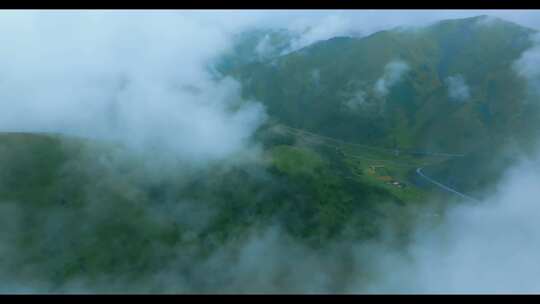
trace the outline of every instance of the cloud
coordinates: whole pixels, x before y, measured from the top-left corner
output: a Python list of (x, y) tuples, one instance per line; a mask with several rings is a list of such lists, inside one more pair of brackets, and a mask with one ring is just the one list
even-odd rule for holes
[(275, 48), (272, 44), (271, 42), (270, 35), (267, 34), (258, 42), (255, 48), (256, 53), (257, 53), (260, 58), (265, 58), (275, 52)]
[[(537, 261), (537, 254), (540, 249), (540, 207), (536, 199), (540, 194), (537, 185), (540, 181), (540, 165), (537, 157), (532, 159), (517, 154), (513, 157), (522, 159), (521, 163), (507, 171), (504, 177), (496, 186), (494, 192), (480, 203), (472, 205), (466, 202), (450, 204), (441, 217), (428, 224), (418, 222), (411, 241), (403, 248), (396, 248), (393, 241), (399, 232), (389, 231), (386, 238), (371, 242), (349, 242), (345, 248), (338, 242), (328, 242), (322, 250), (309, 249), (298, 242), (286, 242), (287, 237), (272, 230), (267, 234), (252, 236), (239, 247), (239, 258), (229, 265), (230, 271), (226, 278), (235, 278), (220, 287), (229, 292), (250, 292), (389, 293), (537, 293), (540, 288), (537, 278), (540, 274), (540, 265)], [(539, 73), (529, 65), (536, 60), (535, 46), (523, 55), (516, 65), (519, 72), (530, 80), (535, 80)], [(464, 80), (459, 74), (447, 80), (450, 95), (456, 93), (454, 98), (471, 98)], [(382, 77), (385, 85), (391, 77)], [(294, 275), (289, 274), (288, 269), (295, 268)], [(430, 212), (419, 208), (418, 214)]]
[[(204, 292), (249, 293), (457, 293), (537, 293), (540, 288), (537, 278), (540, 273), (540, 265), (537, 261), (537, 253), (540, 248), (540, 206), (535, 198), (540, 194), (537, 185), (540, 181), (539, 162), (525, 161), (511, 169), (499, 184), (496, 192), (479, 204), (474, 205), (463, 203), (448, 207), (443, 216), (429, 223), (418, 221), (411, 242), (404, 247), (395, 246), (395, 241), (398, 231), (387, 230), (386, 237), (370, 241), (329, 241), (321, 248), (315, 249), (289, 237), (277, 227), (271, 227), (252, 234), (238, 242), (229, 242), (198, 268), (202, 273), (214, 273)], [(432, 212), (428, 209), (418, 208), (418, 216)]]
[(320, 80), (321, 76), (320, 75), (320, 70), (318, 69), (314, 69), (310, 71), (310, 76), (311, 80), (314, 84), (314, 85), (318, 86), (320, 84)]
[[(141, 149), (167, 152), (185, 160), (204, 161), (223, 158), (247, 148), (251, 134), (265, 119), (264, 109), (260, 103), (240, 99), (240, 85), (231, 79), (215, 80), (209, 71), (211, 61), (229, 47), (232, 27), (220, 28), (218, 23), (210, 23), (194, 14), (172, 11), (134, 12), (86, 11), (64, 12), (30, 12), (7, 11), (0, 14), (0, 35), (4, 45), (0, 53), (0, 97), (3, 101), (0, 117), (0, 129), (70, 133), (85, 136), (117, 140)], [(237, 19), (236, 31), (243, 27)]]
[(344, 103), (347, 108), (354, 111), (359, 109), (366, 102), (366, 98), (367, 94), (362, 90), (357, 90), (351, 98), (347, 99)]
[[(520, 160), (518, 164), (508, 169), (491, 194), (476, 205), (464, 202), (449, 207), (437, 225), (433, 226), (418, 224), (412, 242), (403, 250), (395, 250), (383, 242), (376, 243), (373, 249), (378, 256), (372, 263), (374, 273), (383, 274), (376, 277), (366, 285), (358, 282), (351, 290), (360, 290), (377, 293), (538, 293), (540, 285), (536, 279), (540, 273), (540, 265), (535, 261), (540, 246), (539, 205), (536, 199), (540, 194), (536, 185), (540, 182), (540, 155), (526, 156), (514, 151), (512, 157)], [(514, 63), (515, 70), (529, 81), (533, 90), (537, 90), (538, 72), (537, 66), (538, 45), (534, 45)]]
[(470, 99), (470, 92), (469, 88), (464, 79), (462, 75), (458, 74), (457, 75), (446, 77), (445, 81), (448, 91), (448, 97), (453, 100), (460, 102), (464, 102)]
[[(475, 15), (475, 12), (452, 11), (422, 12), (371, 11), (331, 12), (338, 17), (328, 17), (327, 11), (288, 13), (251, 11), (226, 13), (218, 12), (11, 12), (0, 12), (0, 97), (2, 101), (0, 130), (53, 131), (118, 140), (146, 151), (163, 151), (186, 160), (204, 162), (221, 159), (251, 147), (249, 137), (265, 118), (264, 109), (259, 103), (241, 99), (239, 84), (231, 79), (214, 80), (207, 68), (212, 59), (229, 46), (230, 34), (250, 25), (277, 22), (288, 26), (297, 18), (307, 18), (310, 26), (296, 47), (352, 31), (365, 33), (394, 25), (417, 24), (441, 18)], [(451, 207), (438, 226), (418, 226), (414, 240), (404, 251), (395, 249), (389, 242), (331, 242), (321, 249), (314, 249), (290, 238), (277, 227), (271, 227), (260, 232), (254, 231), (246, 237), (240, 235), (202, 261), (186, 248), (179, 249), (174, 262), (156, 275), (139, 279), (102, 277), (94, 281), (84, 278), (68, 282), (61, 292), (93, 292), (97, 290), (146, 291), (177, 292), (275, 292), (539, 292), (537, 254), (540, 248), (538, 197), (539, 169), (536, 163), (526, 162), (509, 172), (495, 194), (480, 205)], [(23, 221), (19, 204), (2, 204), (0, 216), (6, 228), (0, 233), (0, 251), (3, 257), (17, 255), (10, 243), (17, 238)], [(406, 62), (392, 61), (374, 87), (383, 96), (409, 71)], [(12, 277), (3, 277), (5, 283), (0, 292), (45, 292), (51, 290), (51, 284), (34, 281), (17, 281)], [(516, 65), (516, 70), (533, 83), (539, 78), (537, 49), (526, 51)], [(173, 209), (172, 214), (180, 216), (187, 214), (186, 225), (198, 225), (214, 213), (205, 206), (192, 207), (186, 203)], [(508, 14), (516, 20), (523, 16), (531, 24), (538, 24), (538, 12), (514, 12), (496, 11), (496, 15)], [(48, 235), (60, 228), (55, 221), (63, 215), (56, 210), (46, 215), (51, 217)], [(353, 100), (354, 105), (364, 100), (364, 92), (360, 90)], [(34, 265), (28, 264), (21, 272), (30, 273)], [(319, 73), (315, 71), (311, 75), (316, 82)]]
[(540, 70), (538, 67), (540, 63), (540, 34), (536, 34), (531, 37), (532, 46), (521, 55), (519, 59), (514, 62), (513, 67), (517, 74), (524, 78), (527, 82), (529, 88), (533, 94), (540, 94)]
[(256, 10), (257, 11), (234, 12), (241, 16), (249, 15), (253, 23), (268, 27), (286, 28), (302, 35), (295, 44), (296, 48), (302, 47), (314, 42), (330, 38), (334, 36), (362, 36), (369, 35), (377, 31), (398, 27), (422, 27), (446, 19), (464, 18), (485, 15), (490, 16), (481, 20), (481, 24), (489, 25), (495, 16), (525, 26), (540, 30), (540, 10), (416, 10), (286, 10), (270, 11)]
[(409, 71), (410, 68), (406, 62), (398, 60), (395, 60), (390, 62), (384, 67), (384, 71), (382, 76), (375, 82), (374, 90), (376, 94), (382, 97), (386, 96), (389, 92), (389, 89), (400, 81), (405, 73)]
[(300, 35), (291, 42), (291, 47), (289, 51), (294, 51), (309, 45), (315, 42), (328, 39), (345, 34), (350, 27), (349, 20), (338, 15), (327, 15), (320, 19), (317, 23), (309, 22), (311, 20), (303, 19), (297, 19), (289, 25), (288, 29)]
[(476, 23), (476, 25), (481, 26), (489, 27), (497, 24), (498, 20), (498, 18), (491, 16), (486, 15), (481, 18), (480, 17)]
[(535, 278), (540, 274), (540, 265), (536, 261), (537, 252), (540, 248), (540, 229), (538, 216), (540, 206), (535, 199), (540, 193), (535, 185), (540, 181), (539, 164), (525, 160), (521, 165), (514, 168), (508, 172), (506, 178), (499, 184), (498, 191), (478, 205), (470, 205), (462, 204), (450, 209), (438, 227), (418, 227), (415, 240), (403, 255), (381, 247), (381, 259), (377, 261), (378, 272), (392, 273), (387, 276), (381, 276), (379, 281), (374, 281), (368, 289), (371, 292), (412, 293), (537, 293), (540, 289), (540, 285)]

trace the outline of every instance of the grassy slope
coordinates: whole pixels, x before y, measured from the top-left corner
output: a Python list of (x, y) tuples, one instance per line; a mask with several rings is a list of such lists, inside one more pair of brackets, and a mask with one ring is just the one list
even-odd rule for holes
[[(178, 260), (188, 260), (170, 271), (186, 271), (225, 242), (243, 237), (248, 230), (278, 223), (295, 238), (311, 246), (323, 247), (328, 240), (374, 238), (387, 226), (395, 226), (405, 239), (419, 209), (432, 195), (407, 182), (408, 173), (417, 166), (440, 162), (444, 159), (417, 158), (363, 146), (339, 143), (333, 140), (296, 131), (265, 128), (257, 134), (265, 147), (268, 164), (255, 163), (226, 169), (216, 165), (198, 174), (186, 172), (183, 164), (171, 165), (166, 171), (144, 166), (146, 161), (115, 147), (79, 140), (28, 134), (0, 134), (0, 220), (5, 223), (2, 265), (0, 275), (11, 280), (41, 279), (59, 286), (73, 278), (102, 279), (108, 277), (146, 279)], [(510, 132), (527, 129), (527, 125), (519, 125), (519, 116), (533, 111), (520, 112), (521, 106), (513, 100), (521, 96), (520, 83), (508, 71), (508, 65), (525, 46), (524, 42), (508, 40), (509, 36), (520, 38), (522, 29), (505, 26), (501, 30), (483, 29), (481, 34), (467, 31), (470, 25), (452, 21), (432, 28), (426, 33), (380, 32), (364, 39), (335, 38), (280, 58), (276, 66), (254, 63), (237, 72), (246, 77), (248, 91), (264, 101), (272, 114), (296, 127), (304, 128), (341, 139), (404, 147), (420, 145), (457, 149), (470, 146), (489, 131)], [(369, 90), (387, 62), (400, 57), (411, 64), (413, 72), (383, 102), (370, 94)], [(442, 78), (457, 72), (464, 73), (473, 88), (473, 101), (463, 105), (449, 104), (441, 85)], [(358, 113), (337, 105), (358, 90), (365, 90), (372, 107)], [(402, 189), (381, 180), (384, 175), (407, 185)], [(159, 290), (160, 282), (156, 280), (144, 285), (147, 291)], [(488, 40), (476, 45), (466, 42), (474, 37)], [(457, 53), (450, 47), (461, 44), (467, 45)], [(509, 111), (517, 113), (517, 119), (504, 114)], [(498, 50), (503, 50), (507, 55), (499, 57)]]
[[(397, 145), (403, 148), (419, 147), (450, 151), (470, 151), (499, 137), (519, 135), (531, 128), (530, 122), (524, 123), (527, 113), (538, 109), (529, 109), (522, 103), (525, 98), (524, 82), (513, 72), (511, 65), (530, 44), (527, 37), (532, 31), (501, 20), (496, 20), (489, 26), (483, 25), (480, 17), (440, 22), (428, 28), (408, 31), (396, 30), (379, 32), (361, 39), (340, 37), (320, 42), (276, 59), (272, 65), (267, 62), (252, 63), (238, 68), (231, 73), (243, 81), (246, 95), (260, 100), (266, 104), (271, 115), (289, 125), (349, 141), (389, 146)], [(383, 73), (385, 64), (396, 59), (406, 61), (411, 69), (384, 99), (373, 93), (373, 85)], [(471, 99), (465, 103), (452, 102), (448, 98), (444, 82), (446, 77), (457, 74), (462, 74), (471, 90)], [(360, 91), (365, 92), (365, 105), (359, 109), (351, 110), (344, 105)]]
[[(117, 147), (78, 139), (14, 133), (0, 135), (0, 204), (2, 221), (13, 229), (4, 231), (12, 241), (1, 265), (1, 275), (13, 280), (43, 280), (58, 287), (75, 278), (98, 280), (107, 275), (127, 280), (151, 280), (144, 287), (146, 291), (159, 290), (159, 281), (152, 281), (152, 275), (168, 267), (169, 262), (185, 259), (193, 266), (225, 242), (243, 237), (248, 230), (279, 224), (292, 236), (310, 246), (321, 247), (329, 240), (346, 239), (367, 239), (376, 237), (384, 226), (396, 225), (405, 236), (416, 215), (412, 210), (422, 202), (424, 193), (412, 186), (401, 190), (385, 184), (369, 174), (360, 173), (368, 163), (356, 162), (326, 145), (305, 144), (299, 136), (272, 133), (267, 130), (258, 135), (266, 145), (267, 165), (252, 164), (226, 169), (216, 165), (204, 173), (190, 174), (180, 165), (171, 165), (168, 171), (158, 170), (159, 174), (144, 166), (145, 161)], [(371, 153), (355, 151), (356, 155), (380, 157)], [(400, 179), (401, 173), (397, 170), (393, 174)], [(185, 265), (170, 271), (181, 271)], [(108, 291), (115, 290), (113, 284)]]

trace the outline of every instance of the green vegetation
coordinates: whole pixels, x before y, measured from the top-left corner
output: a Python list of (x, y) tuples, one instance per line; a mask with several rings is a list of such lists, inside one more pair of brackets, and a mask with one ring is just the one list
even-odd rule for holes
[(283, 146), (276, 146), (271, 150), (273, 163), (277, 170), (286, 174), (293, 176), (307, 176), (315, 174), (321, 170), (324, 164), (320, 157), (312, 151), (295, 147)]
[[(406, 242), (417, 220), (423, 217), (423, 207), (444, 212), (440, 193), (415, 185), (412, 178), (417, 167), (425, 167), (428, 174), (462, 191), (475, 193), (494, 184), (508, 163), (501, 163), (502, 150), (491, 149), (511, 140), (520, 151), (533, 146), (530, 140), (540, 130), (533, 124), (539, 120), (538, 104), (525, 104), (525, 83), (512, 72), (512, 63), (529, 45), (530, 30), (499, 20), (486, 27), (479, 17), (441, 22), (424, 29), (382, 31), (364, 38), (336, 37), (285, 55), (293, 35), (284, 31), (252, 31), (239, 37), (235, 48), (218, 63), (217, 71), (242, 80), (245, 96), (259, 100), (265, 104), (272, 119), (254, 135), (263, 148), (263, 158), (257, 161), (212, 163), (202, 169), (192, 170), (191, 164), (137, 154), (120, 145), (60, 136), (14, 133), (0, 133), (0, 221), (6, 224), (1, 274), (13, 280), (42, 280), (60, 288), (69, 282), (83, 277), (93, 283), (111, 277), (145, 282), (143, 291), (161, 290), (159, 276), (165, 268), (172, 267), (171, 273), (188, 273), (225, 244), (247, 237), (250, 231), (276, 226), (302, 244), (320, 249), (332, 241), (375, 240), (388, 228), (399, 232), (397, 242)], [(372, 89), (392, 60), (406, 61), (410, 69), (385, 97), (377, 95)], [(455, 74), (462, 74), (470, 88), (471, 99), (461, 103), (449, 100), (444, 79)], [(424, 156), (407, 153), (406, 149), (467, 153), (466, 157)], [(269, 52), (257, 52), (261, 39), (267, 39)], [(112, 284), (106, 291), (117, 291)]]
[[(245, 96), (263, 101), (272, 117), (287, 125), (347, 141), (389, 147), (424, 149), (451, 152), (469, 152), (486, 145), (497, 145), (506, 138), (517, 137), (524, 143), (537, 128), (539, 114), (538, 103), (525, 104), (526, 97), (525, 82), (513, 71), (512, 64), (531, 43), (528, 37), (533, 31), (502, 20), (494, 19), (487, 26), (481, 17), (439, 22), (426, 28), (416, 29), (398, 29), (379, 32), (363, 38), (338, 37), (319, 42), (297, 51), (270, 61), (253, 62), (233, 69), (230, 74), (242, 81)], [(381, 97), (374, 90), (375, 83), (383, 75), (386, 64), (396, 60), (404, 61), (410, 68), (390, 90), (387, 96)], [(449, 99), (445, 82), (448, 76), (462, 75), (472, 95), (465, 101), (457, 101)]]
[[(266, 139), (268, 163), (255, 163), (229, 167), (217, 164), (200, 173), (186, 171), (183, 164), (169, 164), (169, 170), (161, 170), (156, 175), (152, 165), (146, 166), (140, 157), (120, 147), (106, 143), (54, 136), (10, 133), (0, 135), (1, 192), (0, 206), (4, 211), (2, 221), (13, 222), (17, 228), (6, 232), (16, 236), (11, 249), (15, 253), (2, 263), (2, 268), (15, 280), (42, 279), (60, 288), (71, 280), (83, 277), (90, 282), (97, 282), (107, 276), (114, 276), (135, 280), (141, 276), (151, 279), (181, 255), (190, 257), (192, 263), (201, 262), (225, 243), (245, 236), (251, 230), (278, 225), (293, 237), (309, 246), (322, 249), (329, 240), (352, 240), (376, 238), (386, 225), (399, 223), (404, 236), (417, 215), (410, 211), (424, 201), (423, 192), (411, 185), (401, 190), (360, 172), (371, 162), (359, 162), (345, 156), (329, 143), (307, 145), (302, 143), (306, 138), (297, 134), (277, 134), (270, 128), (264, 128), (259, 136)], [(404, 171), (388, 166), (397, 178), (404, 178)], [(285, 138), (273, 146), (269, 141)], [(147, 288), (160, 288), (150, 284)]]

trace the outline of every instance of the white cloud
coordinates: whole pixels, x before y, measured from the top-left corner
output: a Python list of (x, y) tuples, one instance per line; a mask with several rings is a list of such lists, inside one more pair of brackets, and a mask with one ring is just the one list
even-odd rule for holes
[[(540, 30), (540, 10), (278, 10), (274, 11), (244, 11), (237, 15), (249, 15), (254, 23), (265, 26), (276, 27), (284, 27), (296, 32), (305, 34), (298, 41), (296, 47), (302, 47), (310, 43), (330, 38), (334, 36), (362, 36), (371, 34), (377, 31), (398, 27), (419, 27), (431, 24), (438, 21), (446, 19), (464, 18), (485, 15), (501, 18), (525, 26)], [(494, 19), (490, 17), (482, 19), (483, 24), (489, 24)]]
[(399, 60), (395, 60), (390, 62), (385, 66), (383, 74), (375, 83), (374, 90), (376, 94), (382, 97), (386, 96), (389, 92), (390, 88), (399, 82), (402, 78), (405, 73), (409, 71), (409, 67), (407, 63)]
[[(328, 20), (328, 29), (312, 27), (296, 46), (353, 30), (367, 32), (395, 25), (423, 23), (439, 19), (477, 15), (476, 11), (377, 12), (371, 11), (333, 12), (337, 17), (326, 17), (328, 12), (152, 12), (21, 12), (5, 11), (0, 13), (0, 96), (1, 103), (0, 130), (60, 131), (89, 136), (114, 138), (147, 149), (164, 149), (185, 159), (202, 161), (221, 158), (248, 147), (248, 138), (264, 118), (264, 112), (259, 103), (241, 103), (238, 83), (230, 79), (214, 82), (204, 67), (212, 58), (228, 47), (230, 33), (255, 23), (273, 22), (287, 24), (297, 17), (305, 17), (315, 26), (319, 20)], [(230, 250), (229, 244), (196, 270), (194, 277), (175, 273), (165, 277), (172, 290), (192, 291), (193, 281), (207, 280), (208, 291), (325, 292), (538, 292), (540, 269), (537, 257), (540, 247), (539, 189), (540, 169), (536, 164), (526, 163), (510, 171), (493, 196), (479, 206), (462, 206), (451, 209), (437, 229), (419, 228), (415, 240), (404, 255), (384, 244), (332, 244), (324, 251), (315, 251), (288, 239), (273, 229), (261, 236), (252, 236), (238, 248)], [(383, 75), (376, 83), (375, 90), (384, 96), (408, 69), (407, 63), (395, 61), (388, 64)], [(540, 77), (538, 47), (525, 52), (516, 65), (516, 70), (534, 84)], [(493, 11), (492, 14), (538, 26), (538, 12)], [(24, 284), (6, 283), (0, 291), (29, 292), (48, 290), (33, 281)], [(19, 213), (15, 205), (4, 205), (2, 210), (8, 232), (16, 232), (21, 219), (6, 216)], [(0, 252), (14, 254), (12, 248), (2, 243)], [(81, 283), (80, 290), (92, 292), (91, 285)], [(354, 100), (361, 102), (365, 93), (359, 91)], [(134, 288), (119, 278), (114, 283)], [(2, 234), (8, 242), (14, 235)]]
[[(411, 243), (400, 250), (392, 241), (393, 232), (388, 233), (387, 237), (372, 241), (341, 243), (335, 240), (325, 244), (324, 248), (316, 250), (292, 239), (275, 227), (266, 230), (262, 233), (254, 233), (241, 241), (226, 244), (198, 269), (203, 273), (215, 273), (209, 286), (209, 292), (318, 293), (537, 293), (540, 289), (540, 284), (536, 278), (540, 275), (540, 263), (536, 262), (540, 247), (540, 206), (536, 199), (539, 195), (540, 171), (539, 163), (527, 161), (509, 171), (505, 179), (499, 184), (497, 192), (477, 205), (462, 203), (449, 208), (438, 223), (418, 224)], [(417, 210), (418, 215), (431, 212), (421, 208)]]
[(530, 90), (534, 93), (540, 93), (540, 69), (537, 67), (540, 66), (540, 34), (537, 34), (533, 36), (532, 35), (531, 40), (533, 44), (532, 47), (525, 51), (518, 60), (514, 63), (513, 67), (516, 72), (528, 82)]
[(257, 54), (258, 54), (260, 58), (264, 58), (271, 54), (273, 54), (274, 51), (275, 53), (275, 48), (271, 43), (270, 39), (270, 35), (267, 34), (260, 40), (256, 46), (255, 50)]
[(349, 109), (354, 111), (359, 109), (366, 101), (366, 96), (367, 94), (362, 90), (357, 90), (351, 98), (347, 99), (344, 104)]
[(469, 88), (464, 79), (462, 75), (458, 74), (456, 75), (450, 76), (445, 79), (445, 83), (447, 87), (448, 91), (448, 97), (453, 100), (460, 102), (467, 101), (470, 97), (470, 92)]
[(291, 51), (297, 50), (318, 41), (329, 39), (338, 36), (343, 35), (350, 28), (349, 19), (336, 15), (328, 15), (320, 19), (317, 23), (313, 23), (308, 19), (299, 19), (291, 23), (289, 29), (296, 33), (300, 34), (299, 38), (292, 40), (290, 52)]
[[(57, 12), (5, 11), (0, 13), (0, 39), (3, 45), (0, 51), (0, 97), (2, 104), (0, 115), (0, 130), (15, 130), (63, 132), (86, 136), (115, 139), (141, 148), (174, 153), (176, 157), (194, 160), (220, 159), (245, 148), (250, 135), (264, 119), (264, 109), (259, 103), (241, 101), (238, 83), (228, 78), (219, 82), (213, 81), (207, 69), (209, 62), (229, 46), (232, 30), (239, 30), (244, 26), (239, 20), (223, 29), (218, 22), (212, 23), (194, 13), (171, 11), (132, 11), (128, 12), (92, 11)], [(199, 93), (184, 88), (197, 87)]]
[(537, 253), (540, 248), (540, 206), (536, 199), (540, 194), (537, 185), (540, 181), (540, 177), (538, 163), (526, 162), (510, 171), (505, 180), (500, 184), (496, 193), (478, 205), (460, 205), (451, 209), (437, 228), (419, 227), (413, 244), (407, 249), (407, 255), (398, 254), (388, 249), (379, 249), (385, 252), (377, 262), (379, 272), (391, 273), (391, 275), (381, 276), (379, 281), (375, 281), (368, 290), (372, 292), (415, 293), (537, 293), (540, 289), (540, 284), (536, 278), (540, 275), (540, 265), (537, 261)]

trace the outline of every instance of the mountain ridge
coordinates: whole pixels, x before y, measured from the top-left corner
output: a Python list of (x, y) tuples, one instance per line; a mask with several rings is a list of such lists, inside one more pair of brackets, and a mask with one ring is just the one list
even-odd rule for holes
[[(249, 63), (230, 72), (244, 84), (244, 97), (258, 99), (267, 106), (271, 115), (292, 126), (351, 141), (390, 146), (436, 148), (462, 152), (468, 147), (474, 146), (476, 140), (495, 136), (494, 129), (499, 131), (514, 127), (510, 125), (510, 118), (503, 113), (511, 107), (517, 109), (521, 107), (520, 100), (524, 98), (524, 83), (512, 70), (511, 64), (532, 44), (528, 37), (535, 31), (498, 18), (489, 17), (489, 23), (481, 23), (485, 16), (444, 20), (425, 27), (409, 30), (384, 30), (359, 38), (338, 36), (328, 39), (267, 61)], [(384, 75), (387, 65), (394, 61), (403, 62), (409, 69), (384, 97), (376, 96), (373, 88)], [(469, 100), (465, 102), (453, 102), (446, 94), (448, 83), (453, 77), (462, 78), (468, 89)], [(364, 107), (362, 111), (346, 108), (347, 101), (355, 98)], [(465, 128), (475, 130), (476, 134), (469, 139)], [(453, 129), (454, 134), (441, 134)]]

